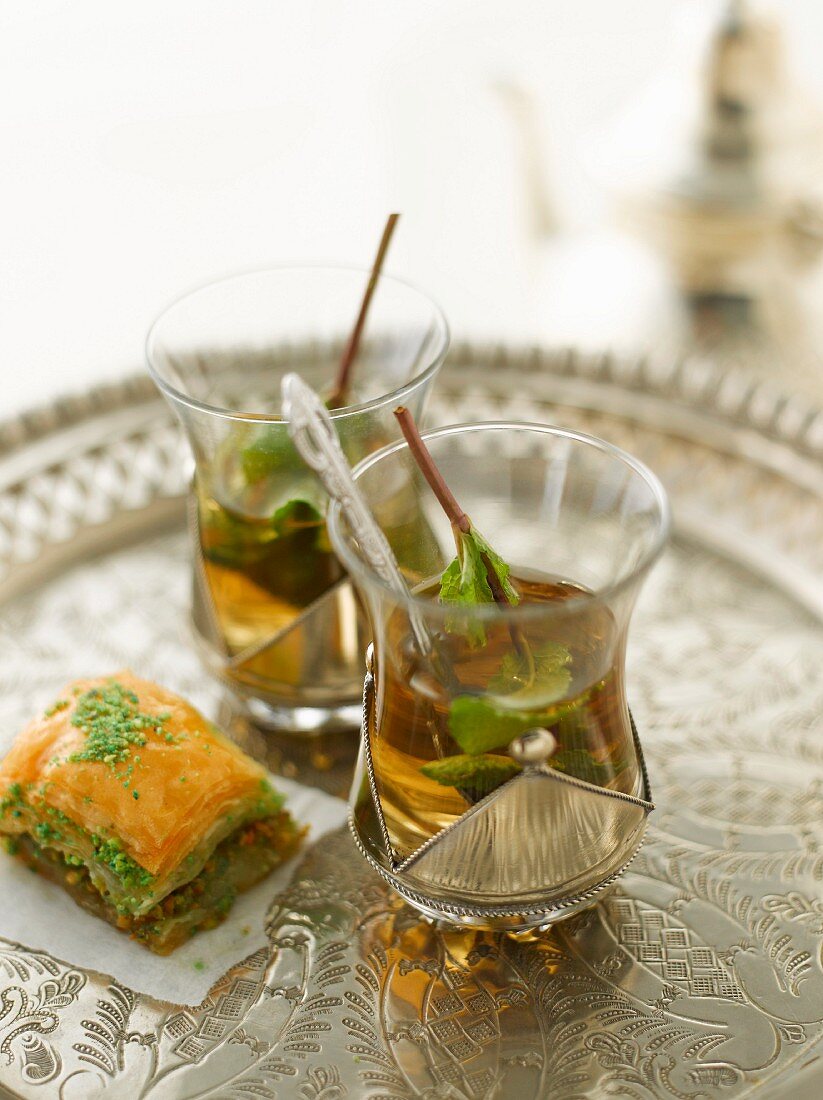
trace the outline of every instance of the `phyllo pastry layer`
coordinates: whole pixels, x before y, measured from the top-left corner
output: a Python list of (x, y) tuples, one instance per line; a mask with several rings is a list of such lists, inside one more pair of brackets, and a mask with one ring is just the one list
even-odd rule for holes
[(81, 904), (132, 933), (155, 950), (167, 952), (198, 928), (215, 924), (227, 913), (238, 890), (246, 889), (295, 851), (302, 837), (262, 769), (181, 697), (124, 671), (110, 678), (77, 681), (19, 735), (0, 767), (0, 832), (6, 834), (15, 853), (65, 886)]

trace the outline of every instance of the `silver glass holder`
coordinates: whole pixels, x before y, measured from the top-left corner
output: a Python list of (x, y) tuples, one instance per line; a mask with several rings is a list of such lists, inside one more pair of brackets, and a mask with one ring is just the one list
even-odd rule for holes
[(546, 766), (545, 762), (527, 763), (521, 773), (509, 779), (468, 809), (464, 814), (424, 842), (418, 849), (402, 859), (395, 852), (381, 804), (371, 747), (371, 737), (375, 721), (375, 683), (373, 650), (370, 645), (367, 655), (367, 670), (364, 682), (361, 739), (371, 797), (386, 856), (386, 864), (378, 860), (361, 836), (353, 807), (349, 810), (349, 827), (359, 851), (374, 870), (411, 904), (430, 918), (480, 926), (487, 921), (496, 925), (512, 921), (512, 929), (541, 927), (540, 916), (546, 916), (545, 925), (590, 905), (622, 875), (635, 859), (642, 846), (645, 829), (641, 830), (638, 842), (620, 866), (586, 889), (565, 896), (514, 905), (474, 904), (448, 902), (411, 887), (404, 877), (454, 832), (483, 815), (507, 789), (539, 779), (570, 787), (602, 799), (613, 799), (640, 808), (645, 818), (654, 809), (649, 778), (641, 743), (631, 711), (629, 715), (633, 742), (642, 781), (642, 797), (600, 787)]

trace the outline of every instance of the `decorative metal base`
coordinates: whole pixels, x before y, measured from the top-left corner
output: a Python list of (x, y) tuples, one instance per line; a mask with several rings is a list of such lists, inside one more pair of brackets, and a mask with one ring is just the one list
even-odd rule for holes
[(382, 866), (372, 855), (363, 842), (354, 815), (349, 813), (349, 828), (360, 853), (374, 870), (403, 898), (426, 918), (468, 928), (516, 933), (543, 929), (591, 906), (612, 887), (631, 864), (642, 847), (642, 839), (629, 860), (615, 872), (584, 893), (560, 902), (543, 902), (534, 907), (509, 908), (490, 906), (467, 906), (438, 903), (407, 887), (399, 877)]

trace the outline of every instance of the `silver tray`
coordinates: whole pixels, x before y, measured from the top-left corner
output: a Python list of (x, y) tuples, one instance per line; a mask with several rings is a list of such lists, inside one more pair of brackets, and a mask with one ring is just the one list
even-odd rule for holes
[[(635, 613), (629, 660), (630, 699), (646, 749), (658, 807), (639, 859), (606, 899), (542, 937), (523, 940), (424, 925), (363, 863), (345, 831), (308, 853), (289, 889), (273, 901), (267, 926), (270, 948), (239, 961), (196, 1010), (152, 1000), (98, 974), (0, 940), (0, 1094), (34, 1099), (295, 1097), (299, 1100), (586, 1097), (687, 1098), (819, 1096), (823, 1087), (823, 848), (823, 414), (745, 378), (693, 362), (658, 371), (648, 364), (552, 353), (462, 347), (450, 356), (431, 416), (439, 422), (502, 417), (547, 420), (596, 432), (640, 456), (660, 474), (673, 498), (677, 534)], [(184, 448), (164, 406), (145, 379), (136, 379), (26, 416), (0, 429), (0, 719), (8, 729), (21, 724), (66, 678), (127, 665), (176, 687), (213, 711), (276, 770), (339, 793), (347, 786), (354, 739), (267, 740), (245, 727), (198, 665), (187, 638), (188, 569), (182, 496), (188, 471)]]

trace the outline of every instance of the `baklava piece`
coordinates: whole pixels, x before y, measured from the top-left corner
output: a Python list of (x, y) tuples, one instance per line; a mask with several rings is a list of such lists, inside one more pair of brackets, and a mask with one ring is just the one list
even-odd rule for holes
[(20, 734), (0, 766), (0, 828), (8, 851), (62, 887), (82, 906), (160, 954), (167, 954), (202, 929), (214, 927), (226, 917), (238, 893), (254, 885), (297, 851), (305, 832), (296, 825), (268, 780), (267, 773), (181, 697), (125, 671), (112, 677), (75, 682)]

